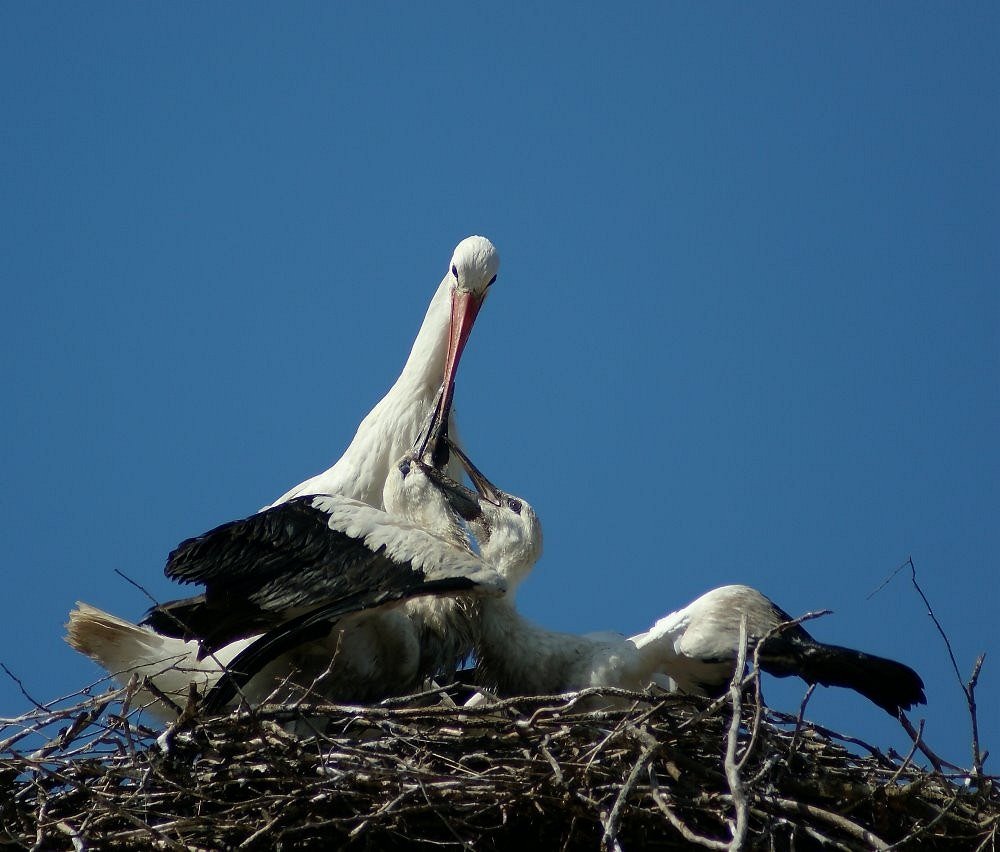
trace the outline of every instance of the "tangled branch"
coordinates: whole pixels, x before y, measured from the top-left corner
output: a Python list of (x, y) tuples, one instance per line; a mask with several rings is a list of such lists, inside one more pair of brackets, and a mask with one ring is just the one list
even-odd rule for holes
[[(454, 706), (440, 690), (371, 707), (306, 704), (262, 707), (221, 717), (202, 718), (193, 703), (168, 734), (145, 727), (131, 700), (136, 687), (80, 694), (0, 722), (0, 846), (17, 849), (233, 849), (314, 848), (407, 849), (423, 844), (455, 849), (500, 849), (523, 843), (533, 848), (607, 850), (709, 848), (803, 848), (821, 842), (835, 848), (993, 849), (1000, 815), (1000, 797), (991, 778), (978, 774), (950, 774), (916, 766), (913, 751), (903, 758), (812, 725), (799, 714), (786, 715), (760, 707), (751, 677), (718, 701), (609, 690), (495, 701), (472, 708)], [(586, 710), (599, 691), (619, 709)]]

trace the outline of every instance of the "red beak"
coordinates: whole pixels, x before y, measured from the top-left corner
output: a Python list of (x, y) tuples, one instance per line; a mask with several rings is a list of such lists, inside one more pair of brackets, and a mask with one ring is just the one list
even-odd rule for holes
[(430, 455), (433, 465), (443, 469), (448, 461), (448, 421), (453, 400), (455, 376), (461, 356), (483, 301), (482, 297), (477, 298), (468, 292), (456, 289), (453, 293), (449, 344), (445, 363), (443, 380), (433, 409), (424, 428), (418, 437), (413, 449), (416, 458), (422, 459), (426, 454)]
[(460, 359), (472, 330), (474, 323), (482, 304), (483, 298), (475, 296), (467, 291), (455, 288), (452, 298), (451, 325), (448, 352), (446, 359), (443, 378), (446, 385), (451, 385), (454, 381)]
[(445, 411), (450, 410), (454, 389), (455, 378), (460, 360), (483, 301), (483, 296), (477, 297), (467, 291), (456, 288), (453, 293), (449, 344), (444, 369), (443, 382), (446, 389), (442, 405)]

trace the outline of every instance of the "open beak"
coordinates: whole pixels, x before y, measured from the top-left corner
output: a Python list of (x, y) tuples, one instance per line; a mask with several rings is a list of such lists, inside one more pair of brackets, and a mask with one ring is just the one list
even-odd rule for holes
[(455, 481), (441, 470), (429, 464), (425, 460), (418, 458), (416, 462), (444, 496), (453, 510), (459, 514), (465, 521), (474, 521), (482, 515), (482, 511), (478, 494)]
[(473, 483), (479, 496), (494, 505), (499, 507), (502, 502), (502, 494), (471, 461), (467, 455), (458, 446), (445, 436), (446, 443), (459, 459)]

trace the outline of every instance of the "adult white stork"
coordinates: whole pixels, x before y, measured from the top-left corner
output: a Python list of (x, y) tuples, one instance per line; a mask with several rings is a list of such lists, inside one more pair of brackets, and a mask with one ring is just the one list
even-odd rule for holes
[(847, 648), (817, 642), (798, 624), (773, 632), (792, 618), (757, 590), (741, 585), (722, 586), (703, 595), (689, 605), (660, 619), (651, 630), (628, 639), (616, 634), (577, 635), (547, 630), (527, 620), (515, 609), (514, 598), (517, 587), (530, 571), (541, 553), (542, 532), (537, 517), (527, 501), (504, 493), (488, 481), (459, 448), (453, 448), (477, 488), (480, 514), (468, 516), (484, 559), (507, 581), (508, 591), (501, 597), (482, 601), (477, 673), (479, 682), (503, 696), (562, 693), (599, 685), (641, 690), (655, 681), (687, 693), (715, 696), (727, 689), (736, 664), (742, 615), (746, 614), (751, 651), (760, 641), (760, 667), (779, 678), (795, 675), (808, 682), (853, 689), (893, 715), (925, 701), (922, 681), (915, 671), (901, 663)]
[[(366, 515), (364, 506), (385, 507), (384, 489), (394, 464), (416, 440), (421, 424), (430, 421), (438, 432), (447, 430), (456, 372), (473, 324), (499, 269), (499, 257), (493, 244), (482, 236), (471, 236), (460, 242), (432, 299), (401, 374), (387, 394), (363, 420), (347, 450), (333, 466), (288, 491), (259, 516), (219, 528), (235, 535), (233, 546), (245, 548), (239, 558), (254, 558), (270, 533), (285, 534), (284, 546), (272, 541), (287, 561), (271, 559), (257, 567), (255, 600), (240, 599), (247, 589), (238, 582), (220, 593), (214, 581), (226, 574), (226, 566), (218, 562), (207, 594), (154, 609), (142, 627), (81, 603), (70, 615), (67, 642), (115, 673), (153, 675), (165, 693), (185, 692), (191, 681), (202, 687), (215, 682), (226, 665), (274, 621), (259, 611), (281, 606), (277, 586), (284, 584), (287, 601), (308, 599), (308, 569), (296, 591), (287, 579), (317, 554), (296, 550), (303, 530), (326, 524), (336, 534), (338, 524), (347, 524), (353, 536), (377, 549), (384, 534), (391, 564), (407, 564), (406, 535), (419, 538), (421, 518), (403, 517), (413, 529), (376, 515)], [(399, 659), (404, 670), (408, 654), (391, 637), (397, 634), (408, 636), (423, 622), (396, 612), (366, 619), (362, 625), (345, 632), (342, 658), (382, 660)], [(468, 558), (466, 546), (458, 547), (451, 532), (445, 538), (443, 561)], [(444, 625), (439, 612), (448, 608), (433, 602), (424, 608), (429, 621)], [(377, 573), (387, 565), (360, 557), (357, 561)], [(377, 576), (365, 580), (358, 601), (379, 582)], [(404, 504), (407, 489), (399, 489), (398, 466), (395, 496)], [(427, 663), (451, 650), (442, 642), (437, 655), (424, 656)], [(355, 683), (371, 683), (371, 678), (358, 670)], [(351, 584), (344, 575), (338, 592), (346, 593)], [(423, 477), (422, 471), (409, 480), (412, 488)], [(460, 574), (466, 568), (455, 562), (451, 568)], [(263, 580), (272, 571), (271, 586)], [(495, 581), (483, 579), (484, 589)], [(291, 660), (277, 661), (279, 669)], [(350, 497), (364, 505), (352, 506)], [(435, 391), (444, 390), (435, 403)], [(470, 577), (482, 566), (477, 562)], [(160, 705), (161, 716), (170, 713)]]
[(471, 236), (458, 243), (447, 271), (432, 299), (401, 374), (387, 393), (361, 422), (351, 443), (338, 461), (325, 471), (293, 487), (270, 505), (276, 506), (299, 496), (319, 494), (342, 495), (382, 508), (382, 493), (390, 468), (412, 447), (441, 385), (447, 389), (443, 405), (448, 405), (460, 359), (478, 313), (498, 273), (499, 257), (494, 245), (484, 236)]
[[(322, 697), (342, 701), (372, 701), (411, 690), (428, 676), (471, 652), (474, 636), (470, 620), (476, 597), (503, 593), (505, 582), (472, 552), (454, 509), (478, 510), (469, 493), (423, 459), (435, 454), (451, 405), (446, 397), (417, 439), (414, 449), (394, 464), (383, 490), (385, 511), (340, 495), (302, 496), (184, 542), (168, 557), (167, 574), (176, 581), (204, 583), (204, 594), (154, 608), (140, 626), (80, 603), (69, 617), (67, 641), (125, 683), (133, 673), (148, 677), (155, 687), (182, 705), (192, 683), (205, 691), (218, 684), (208, 709), (221, 709), (240, 694), (253, 703), (309, 689)], [(170, 718), (174, 711), (143, 688), (138, 695), (160, 718)]]

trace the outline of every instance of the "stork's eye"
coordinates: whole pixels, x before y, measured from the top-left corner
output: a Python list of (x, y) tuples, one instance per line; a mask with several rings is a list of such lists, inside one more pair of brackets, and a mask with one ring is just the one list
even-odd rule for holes
[(497, 277), (496, 273), (490, 280), (487, 285), (487, 288), (491, 286), (495, 282), (497, 278)]
[(516, 514), (520, 515), (522, 507), (522, 505), (520, 501), (516, 499), (508, 499), (508, 508)]
[(407, 476), (410, 471), (410, 465), (409, 461), (405, 461), (400, 464), (398, 468), (403, 478)]
[(451, 272), (457, 281), (459, 278), (457, 267), (457, 265), (453, 264), (451, 268)]

